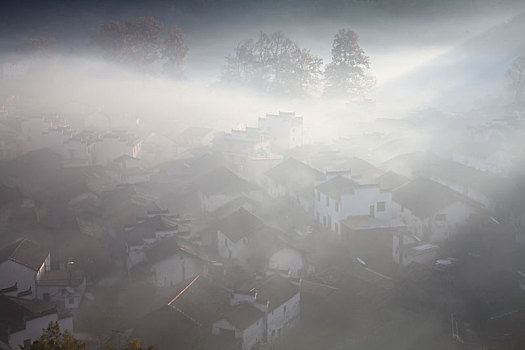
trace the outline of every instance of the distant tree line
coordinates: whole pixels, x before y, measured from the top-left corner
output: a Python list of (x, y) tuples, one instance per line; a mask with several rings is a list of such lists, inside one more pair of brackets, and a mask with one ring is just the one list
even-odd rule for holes
[(170, 26), (167, 30), (164, 23), (150, 16), (148, 17), (140, 17), (123, 22), (113, 21), (102, 23), (93, 37), (93, 41), (95, 45), (102, 49), (105, 57), (116, 62), (128, 64), (146, 69), (147, 67), (160, 64), (165, 72), (171, 75), (180, 77), (183, 71), (184, 61), (188, 51), (183, 31), (175, 25)]
[(357, 34), (352, 29), (343, 28), (335, 35), (332, 46), (332, 61), (323, 69), (323, 60), (306, 49), (302, 48), (295, 42), (280, 32), (269, 34), (261, 32), (257, 39), (250, 38), (240, 43), (231, 55), (226, 58), (226, 65), (221, 80), (225, 82), (234, 83), (251, 87), (264, 92), (288, 95), (307, 95), (316, 90), (322, 90), (326, 96), (349, 97), (361, 96), (374, 86), (376, 80), (371, 76), (369, 57), (365, 55), (364, 50), (359, 46)]

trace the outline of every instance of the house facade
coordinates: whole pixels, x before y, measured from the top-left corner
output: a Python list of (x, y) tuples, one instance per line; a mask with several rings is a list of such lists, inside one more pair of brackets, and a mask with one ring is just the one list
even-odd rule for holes
[(277, 150), (285, 150), (301, 146), (303, 145), (303, 117), (295, 115), (295, 112), (279, 112), (279, 114), (268, 114), (264, 117), (258, 118), (258, 127), (270, 136), (272, 146)]
[(391, 207), (392, 193), (380, 189), (379, 185), (359, 185), (352, 180), (349, 172), (328, 172), (324, 181), (318, 181), (314, 191), (314, 216), (318, 225), (330, 231), (341, 234), (341, 221), (345, 220), (351, 217), (364, 216), (368, 216), (382, 220), (387, 221), (391, 219)]

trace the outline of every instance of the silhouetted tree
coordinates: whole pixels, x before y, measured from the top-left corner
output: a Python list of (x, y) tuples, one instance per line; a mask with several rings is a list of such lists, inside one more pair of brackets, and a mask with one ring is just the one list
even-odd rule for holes
[[(47, 328), (38, 340), (34, 341), (31, 345), (29, 349), (32, 350), (85, 350), (85, 344), (74, 338), (67, 330), (62, 333), (59, 326), (57, 322), (50, 322)], [(20, 349), (24, 349), (21, 345)]]
[(162, 63), (166, 71), (172, 74), (180, 75), (182, 71), (184, 59), (188, 51), (188, 47), (186, 46), (184, 34), (181, 29), (173, 24), (165, 34), (165, 27), (163, 23), (152, 17), (140, 17), (125, 22), (111, 21), (101, 24), (98, 29), (93, 38), (95, 44), (102, 48), (106, 57), (118, 62), (131, 64), (143, 67), (151, 65), (155, 63)]
[(350, 29), (343, 28), (335, 35), (331, 50), (332, 56), (332, 60), (327, 66), (325, 70), (325, 94), (335, 96), (359, 96), (370, 90), (375, 83), (375, 79), (369, 74), (370, 65), (368, 56), (366, 56), (364, 50), (358, 45), (358, 35)]
[(510, 82), (510, 87), (514, 93), (514, 98), (515, 102), (521, 101), (523, 99), (525, 92), (525, 55), (519, 57), (514, 60), (509, 70), (507, 71), (506, 75)]
[(279, 32), (271, 34), (261, 32), (257, 40), (249, 39), (239, 44), (233, 55), (227, 57), (226, 66), (221, 81), (238, 83), (254, 87), (264, 92), (291, 95), (303, 95), (308, 93), (320, 82), (322, 59), (312, 54), (309, 50), (300, 48), (296, 43)]

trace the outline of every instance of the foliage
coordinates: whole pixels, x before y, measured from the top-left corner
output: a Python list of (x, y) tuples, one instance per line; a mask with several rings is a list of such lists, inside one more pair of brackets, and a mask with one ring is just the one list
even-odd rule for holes
[(103, 50), (106, 57), (121, 63), (126, 63), (142, 67), (146, 67), (158, 63), (162, 64), (166, 72), (175, 75), (181, 76), (185, 56), (188, 52), (188, 48), (185, 43), (185, 37), (183, 31), (174, 24), (166, 32), (164, 24), (153, 17), (139, 17), (125, 22), (111, 21), (101, 24), (98, 29), (93, 38), (95, 44)]
[(335, 35), (331, 50), (332, 56), (332, 60), (327, 66), (325, 70), (325, 94), (333, 96), (359, 96), (370, 90), (375, 83), (375, 79), (369, 75), (369, 67), (370, 69), (369, 57), (365, 55), (364, 50), (358, 45), (358, 35), (350, 29), (343, 28)]
[(507, 71), (506, 76), (509, 81), (509, 85), (511, 89), (514, 93), (514, 98), (515, 102), (523, 101), (522, 100), (525, 94), (525, 55), (519, 57), (514, 60), (509, 70)]
[[(47, 328), (38, 340), (34, 341), (30, 346), (30, 350), (85, 350), (85, 344), (84, 344), (73, 337), (67, 330), (62, 333), (59, 326), (57, 322), (50, 322)], [(20, 349), (23, 349), (22, 345)]]
[(261, 32), (257, 40), (249, 39), (239, 44), (233, 55), (227, 57), (227, 64), (221, 80), (253, 87), (263, 92), (288, 95), (307, 95), (319, 84), (322, 73), (321, 69), (322, 59), (312, 54), (309, 50), (301, 48), (293, 41), (280, 32), (269, 34)]

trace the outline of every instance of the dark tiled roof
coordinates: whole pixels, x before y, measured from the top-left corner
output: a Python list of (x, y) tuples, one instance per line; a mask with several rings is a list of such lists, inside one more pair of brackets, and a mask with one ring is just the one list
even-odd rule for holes
[(239, 329), (243, 330), (247, 328), (262, 318), (264, 314), (258, 309), (249, 303), (247, 302), (242, 302), (237, 305), (230, 308), (221, 318), (225, 319), (234, 326)]
[(35, 300), (31, 300), (20, 298), (0, 295), (0, 314), (0, 325), (7, 325), (12, 332), (18, 330), (25, 329), (25, 321), (38, 317), (50, 314), (57, 313), (57, 308), (55, 304), (51, 304)]
[(319, 171), (293, 158), (290, 158), (264, 173), (274, 181), (284, 186), (295, 188), (308, 187), (312, 188), (316, 180), (324, 179), (324, 175)]
[(355, 182), (341, 175), (338, 175), (333, 178), (317, 186), (316, 189), (332, 198), (340, 198), (341, 195), (345, 193), (353, 193), (353, 192), (357, 186)]
[(79, 270), (65, 271), (67, 270), (51, 270), (49, 271), (45, 271), (41, 278), (38, 281), (38, 285), (47, 286), (78, 286), (82, 284), (85, 278), (84, 272)]
[(237, 194), (256, 190), (258, 187), (237, 175), (230, 170), (224, 167), (219, 167), (200, 177), (197, 181), (197, 185), (201, 192), (206, 195), (227, 194)]
[(263, 303), (268, 302), (268, 309), (270, 312), (283, 304), (294, 296), (299, 292), (299, 288), (288, 280), (288, 279), (278, 274), (274, 274), (264, 280), (257, 283), (254, 289), (257, 291), (256, 298), (256, 302)]
[(458, 201), (462, 200), (466, 201), (461, 195), (434, 181), (421, 177), (419, 177), (414, 180), (400, 187), (393, 191), (393, 200), (396, 202), (409, 209), (413, 214), (422, 219), (426, 218), (432, 215), (436, 212)]
[(265, 230), (266, 226), (263, 221), (243, 208), (242, 208), (224, 218), (218, 223), (217, 228), (232, 241), (235, 242), (244, 237), (251, 237), (261, 230)]
[(23, 239), (5, 247), (0, 250), (0, 263), (9, 260), (19, 263), (35, 271), (38, 271), (49, 254), (41, 245), (34, 241), (26, 239)]
[(410, 180), (409, 179), (403, 176), (392, 171), (388, 171), (382, 175), (377, 178), (376, 180), (379, 184), (381, 189), (390, 191), (408, 182)]
[(229, 306), (230, 292), (224, 288), (215, 284), (208, 278), (199, 275), (191, 282), (174, 298), (167, 305), (176, 310), (198, 325), (208, 325), (215, 321), (220, 315), (225, 313)]

